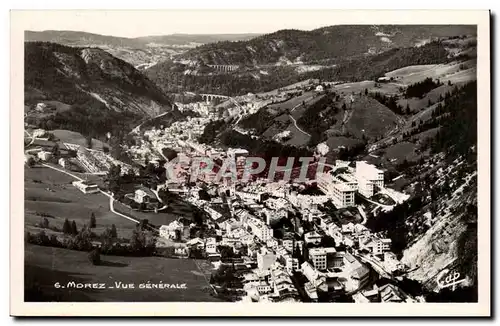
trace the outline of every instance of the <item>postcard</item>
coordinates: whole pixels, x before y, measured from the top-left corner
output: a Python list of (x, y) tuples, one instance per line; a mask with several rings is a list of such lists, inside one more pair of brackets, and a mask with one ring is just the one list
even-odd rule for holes
[(467, 316), (486, 317), (491, 315), (490, 168), (490, 16), (488, 11), (428, 10), (165, 10), (20, 10), (11, 12), (11, 289), (11, 316)]

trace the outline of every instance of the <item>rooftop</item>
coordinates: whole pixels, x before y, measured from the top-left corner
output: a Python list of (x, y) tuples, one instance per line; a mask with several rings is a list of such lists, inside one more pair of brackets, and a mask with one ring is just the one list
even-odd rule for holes
[(332, 253), (336, 253), (336, 249), (333, 247), (329, 247), (327, 248), (310, 248), (309, 251), (309, 255), (322, 255)]

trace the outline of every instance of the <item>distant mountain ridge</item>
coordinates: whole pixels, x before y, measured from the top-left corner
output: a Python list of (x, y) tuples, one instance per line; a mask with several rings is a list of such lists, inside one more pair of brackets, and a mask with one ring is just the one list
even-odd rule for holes
[(150, 43), (156, 43), (164, 45), (187, 45), (191, 43), (197, 43), (201, 44), (213, 42), (226, 41), (243, 41), (262, 35), (249, 33), (247, 34), (175, 34), (152, 36), (148, 36), (133, 38), (120, 37), (75, 31), (46, 30), (48, 31), (25, 31), (25, 41), (34, 41), (51, 42), (75, 46), (98, 45), (119, 46), (133, 48), (144, 48)]
[(179, 55), (178, 59), (202, 62), (206, 64), (236, 64), (240, 65), (273, 64), (284, 59), (293, 62), (315, 62), (328, 61), (358, 55), (376, 54), (394, 48), (418, 46), (443, 37), (466, 35), (476, 35), (476, 27), (471, 25), (357, 25), (338, 25), (325, 27), (310, 31), (294, 30), (281, 30), (273, 33), (260, 36), (247, 41), (231, 42), (222, 42), (206, 44)]

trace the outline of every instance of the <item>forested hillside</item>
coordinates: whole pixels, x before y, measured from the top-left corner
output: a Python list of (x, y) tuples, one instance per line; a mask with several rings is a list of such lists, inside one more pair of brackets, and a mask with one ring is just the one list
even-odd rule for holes
[(408, 25), (404, 26), (386, 25), (373, 26), (367, 25), (340, 25), (321, 28), (312, 31), (290, 30), (281, 30), (271, 34), (267, 34), (244, 42), (222, 42), (205, 45), (189, 51), (181, 55), (181, 59), (201, 61), (207, 64), (231, 64), (246, 65), (276, 63), (282, 56), (292, 61), (313, 62), (323, 62), (362, 54), (375, 53), (394, 48), (410, 47), (443, 37), (469, 34), (476, 35), (475, 26), (449, 26), (443, 25), (415, 26)]
[(211, 93), (228, 95), (232, 96), (246, 94), (250, 91), (254, 93), (267, 91), (298, 82), (310, 78), (317, 78), (330, 81), (336, 80), (349, 81), (372, 80), (382, 76), (389, 71), (412, 65), (435, 64), (449, 62), (458, 58), (449, 58), (444, 44), (437, 42), (432, 42), (420, 47), (400, 48), (394, 49), (372, 56), (364, 55), (336, 60), (336, 66), (315, 71), (299, 73), (295, 66), (275, 66), (262, 69), (243, 69), (238, 72), (228, 74), (206, 73), (199, 71), (195, 74), (190, 73), (193, 69), (186, 65), (175, 63), (171, 61), (160, 63), (146, 70), (146, 75), (160, 86), (167, 92), (192, 91), (202, 93)]

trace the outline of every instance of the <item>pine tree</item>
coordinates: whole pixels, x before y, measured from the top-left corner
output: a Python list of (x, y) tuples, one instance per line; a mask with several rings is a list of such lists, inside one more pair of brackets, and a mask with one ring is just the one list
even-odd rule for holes
[(75, 221), (72, 221), (71, 228), (71, 234), (76, 235), (78, 234), (77, 226)]
[(111, 237), (113, 238), (117, 238), (117, 230), (115, 224), (112, 224), (111, 231)]
[(47, 218), (43, 218), (40, 225), (43, 228), (49, 228), (49, 222)]
[(63, 226), (63, 233), (66, 234), (72, 234), (72, 229), (70, 224), (68, 220), (69, 219), (65, 219)]
[(96, 226), (96, 218), (94, 213), (92, 212), (90, 217), (90, 221), (89, 226), (91, 228), (95, 228)]

